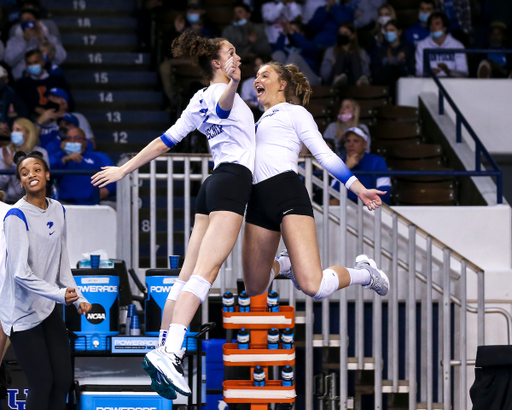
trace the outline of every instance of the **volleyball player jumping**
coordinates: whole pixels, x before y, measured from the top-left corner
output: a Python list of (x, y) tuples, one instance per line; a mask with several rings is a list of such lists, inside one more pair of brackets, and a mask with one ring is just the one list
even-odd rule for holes
[[(352, 284), (360, 284), (384, 296), (388, 293), (389, 282), (385, 273), (378, 269), (374, 261), (365, 255), (358, 255), (354, 269), (334, 265), (322, 271), (311, 201), (304, 185), (297, 173), (299, 155), (303, 143), (320, 164), (360, 198), (369, 210), (376, 210), (382, 203), (380, 196), (386, 193), (375, 189), (366, 189), (337, 155), (332, 152), (324, 141), (311, 114), (302, 106), (289, 103), (294, 94), (302, 98), (303, 105), (308, 102), (311, 89), (307, 80), (296, 66), (271, 62), (259, 68), (254, 84), (259, 102), (264, 106), (265, 112), (256, 125), (256, 152), (253, 188), (247, 210), (243, 246), (243, 262), (245, 287), (249, 295), (258, 295), (268, 289), (276, 274), (281, 273), (293, 280), (296, 287), (315, 299), (324, 299), (336, 291)], [(274, 259), (281, 235), (287, 248), (279, 257)], [(271, 272), (268, 276), (260, 272)]]
[[(252, 112), (236, 92), (241, 77), (240, 59), (231, 43), (223, 38), (205, 39), (187, 31), (173, 42), (173, 56), (195, 58), (211, 84), (196, 93), (176, 123), (160, 137), (153, 141), (133, 158), (121, 167), (107, 167), (92, 177), (92, 183), (101, 187), (118, 180), (169, 150), (191, 132), (197, 129), (207, 137), (214, 161), (214, 171), (204, 182), (197, 197), (195, 221), (183, 266), (178, 279), (173, 286), (167, 301), (161, 327), (163, 336), (169, 322), (168, 332), (162, 346), (146, 355), (143, 366), (153, 379), (153, 386), (158, 393), (170, 399), (176, 398), (174, 390), (186, 396), (192, 394), (183, 373), (182, 360), (185, 351), (182, 346), (187, 328), (201, 303), (205, 300), (221, 266), (231, 251), (237, 239), (242, 223), (246, 205), (252, 186), (252, 174), (254, 163), (255, 141), (254, 121)], [(169, 382), (171, 389), (162, 387), (162, 375), (164, 383)]]

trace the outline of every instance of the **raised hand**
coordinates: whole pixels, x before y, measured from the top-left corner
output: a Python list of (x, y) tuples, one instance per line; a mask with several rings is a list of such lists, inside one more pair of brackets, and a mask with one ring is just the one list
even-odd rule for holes
[(236, 82), (240, 82), (241, 78), (241, 68), (240, 57), (236, 56), (231, 56), (227, 61), (225, 65), (225, 70), (227, 74), (232, 80)]
[(94, 186), (98, 186), (102, 188), (111, 183), (116, 182), (122, 179), (125, 175), (123, 171), (122, 171), (120, 167), (110, 166), (102, 167), (102, 171), (95, 174), (91, 177), (91, 182)]

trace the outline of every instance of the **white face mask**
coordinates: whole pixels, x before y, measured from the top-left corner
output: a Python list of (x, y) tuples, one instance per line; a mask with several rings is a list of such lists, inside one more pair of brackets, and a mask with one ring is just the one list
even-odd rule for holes
[(391, 20), (393, 18), (390, 16), (379, 16), (377, 20), (380, 25), (383, 26)]

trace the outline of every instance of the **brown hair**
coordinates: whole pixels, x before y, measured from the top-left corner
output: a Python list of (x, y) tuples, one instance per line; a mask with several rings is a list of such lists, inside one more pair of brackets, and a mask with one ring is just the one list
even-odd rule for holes
[(172, 42), (172, 50), (174, 57), (183, 57), (191, 59), (197, 59), (197, 63), (204, 73), (207, 80), (211, 80), (213, 77), (213, 70), (211, 65), (211, 61), (219, 58), (219, 51), (223, 42), (227, 40), (223, 38), (218, 38), (210, 39), (199, 36), (189, 29), (183, 33)]
[[(342, 24), (341, 24), (338, 29), (338, 35), (339, 33), (339, 28), (344, 27), (351, 31), (351, 32), (354, 36), (354, 38), (350, 40), (349, 54), (350, 53), (358, 53), (360, 52), (360, 48), (358, 40), (357, 31), (354, 24), (350, 22), (346, 22)], [(343, 48), (337, 44), (334, 47), (333, 52), (335, 57), (339, 54), (344, 52)]]
[(280, 81), (284, 81), (288, 84), (285, 89), (285, 97), (287, 101), (291, 100), (293, 96), (301, 97), (301, 105), (308, 105), (312, 90), (310, 84), (304, 74), (299, 71), (298, 67), (292, 64), (284, 65), (274, 61), (264, 64), (271, 66), (276, 72)]

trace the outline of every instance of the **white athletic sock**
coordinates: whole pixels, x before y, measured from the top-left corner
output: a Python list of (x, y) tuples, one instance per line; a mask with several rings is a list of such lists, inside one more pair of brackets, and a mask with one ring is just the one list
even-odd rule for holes
[(350, 275), (351, 279), (350, 285), (360, 284), (361, 285), (368, 285), (370, 282), (371, 278), (370, 273), (367, 269), (363, 269), (347, 268), (348, 271)]
[(279, 264), (280, 268), (280, 272), (286, 271), (290, 270), (291, 266), (291, 262), (289, 257), (278, 257), (277, 260)]
[(165, 343), (165, 351), (168, 353), (175, 353), (181, 350), (187, 328), (180, 324), (170, 324), (169, 329)]

